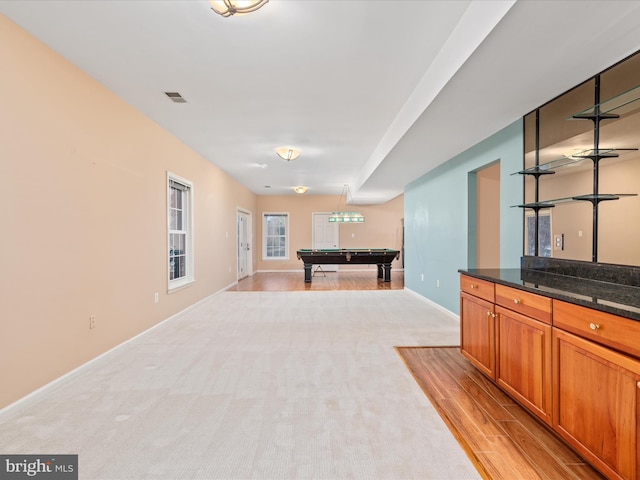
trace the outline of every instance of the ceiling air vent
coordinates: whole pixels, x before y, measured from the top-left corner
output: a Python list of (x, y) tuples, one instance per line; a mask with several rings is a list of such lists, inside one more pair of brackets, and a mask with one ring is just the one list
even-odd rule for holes
[(182, 97), (180, 93), (176, 92), (164, 92), (166, 96), (170, 98), (173, 102), (178, 103), (187, 103), (185, 99)]

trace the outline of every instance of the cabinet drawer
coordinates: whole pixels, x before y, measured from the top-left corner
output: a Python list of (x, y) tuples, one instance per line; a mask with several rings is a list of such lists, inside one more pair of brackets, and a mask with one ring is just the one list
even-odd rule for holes
[(550, 298), (545, 297), (502, 285), (495, 284), (495, 303), (514, 311), (551, 325), (552, 311), (552, 302)]
[(554, 327), (559, 328), (636, 357), (640, 357), (640, 322), (626, 318), (557, 300), (553, 300), (553, 307), (554, 311), (553, 320)]
[(463, 275), (460, 276), (460, 286), (461, 290), (475, 296), (494, 303), (495, 296), (494, 291), (494, 283)]

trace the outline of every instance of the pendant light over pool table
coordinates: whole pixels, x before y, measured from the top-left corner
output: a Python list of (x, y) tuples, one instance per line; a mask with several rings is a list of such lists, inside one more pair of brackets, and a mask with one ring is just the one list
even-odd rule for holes
[[(336, 223), (364, 223), (365, 219), (363, 215), (359, 212), (351, 211), (345, 211), (348, 199), (351, 195), (349, 186), (345, 184), (341, 195), (338, 204), (337, 210), (331, 213), (329, 217), (329, 222)], [(345, 210), (340, 209), (342, 202), (343, 197)]]

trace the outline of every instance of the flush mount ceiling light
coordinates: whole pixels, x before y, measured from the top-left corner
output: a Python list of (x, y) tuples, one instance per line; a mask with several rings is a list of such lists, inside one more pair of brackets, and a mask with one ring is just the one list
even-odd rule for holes
[(304, 194), (308, 189), (308, 187), (304, 186), (296, 186), (295, 188), (294, 186), (294, 191), (299, 194)]
[(300, 150), (293, 147), (280, 147), (276, 149), (277, 155), (286, 161), (292, 161), (298, 158), (300, 154)]
[(224, 17), (229, 17), (233, 15), (244, 15), (256, 11), (268, 2), (270, 0), (209, 0), (212, 10)]
[(332, 212), (329, 217), (329, 222), (342, 223), (364, 223), (365, 219), (363, 215), (359, 212), (352, 211), (343, 211), (339, 209), (342, 203), (342, 199), (344, 198), (344, 205), (346, 210), (346, 205), (348, 201), (348, 196), (351, 196), (351, 194), (349, 186), (345, 184), (343, 190), (343, 191), (338, 203), (337, 211)]

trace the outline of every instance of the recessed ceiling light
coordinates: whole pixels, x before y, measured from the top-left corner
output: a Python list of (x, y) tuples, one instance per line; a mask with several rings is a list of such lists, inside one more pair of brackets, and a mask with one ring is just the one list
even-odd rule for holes
[(293, 188), (294, 191), (299, 194), (304, 194), (308, 189), (308, 187), (304, 186), (297, 186)]

